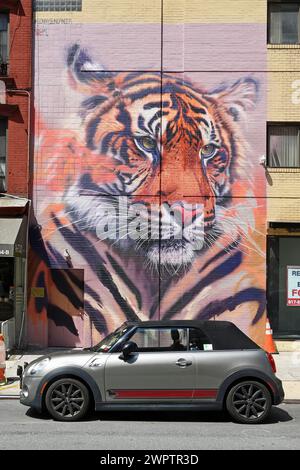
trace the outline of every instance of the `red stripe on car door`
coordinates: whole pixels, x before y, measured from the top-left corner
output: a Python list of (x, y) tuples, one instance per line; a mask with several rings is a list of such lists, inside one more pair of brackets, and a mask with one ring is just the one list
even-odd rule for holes
[(194, 398), (216, 398), (217, 394), (217, 390), (213, 389), (209, 389), (211, 390), (195, 390), (193, 397)]
[(160, 398), (196, 398), (215, 398), (217, 394), (217, 390), (162, 390), (112, 390), (111, 393), (113, 393), (116, 399), (127, 399)]

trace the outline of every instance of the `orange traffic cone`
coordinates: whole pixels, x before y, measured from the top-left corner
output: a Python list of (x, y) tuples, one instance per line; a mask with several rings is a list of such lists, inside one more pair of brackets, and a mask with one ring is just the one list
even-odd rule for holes
[(6, 357), (6, 353), (5, 346), (4, 337), (1, 333), (0, 336), (0, 385), (5, 385), (6, 383), (5, 371), (6, 367), (6, 362), (5, 364)]
[(269, 319), (267, 317), (266, 322), (266, 328), (265, 339), (264, 350), (269, 353), (274, 354), (278, 354), (278, 351), (275, 343), (273, 339), (273, 332), (270, 325)]

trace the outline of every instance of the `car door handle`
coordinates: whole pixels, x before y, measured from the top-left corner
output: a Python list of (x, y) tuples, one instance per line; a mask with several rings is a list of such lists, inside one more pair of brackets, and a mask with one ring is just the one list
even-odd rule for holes
[(192, 365), (192, 361), (187, 360), (183, 358), (181, 358), (176, 361), (176, 365), (178, 365), (180, 367), (186, 367)]

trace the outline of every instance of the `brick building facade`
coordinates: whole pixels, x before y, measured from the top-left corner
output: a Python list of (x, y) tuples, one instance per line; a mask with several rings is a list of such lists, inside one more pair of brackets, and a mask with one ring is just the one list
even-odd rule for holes
[[(152, 0), (114, 0), (50, 1), (36, 0), (35, 5), (35, 141), (33, 199), (34, 218), (30, 230), (31, 244), (27, 325), (27, 344), (45, 346), (79, 346), (93, 344), (123, 321), (133, 319), (194, 318), (225, 319), (233, 322), (263, 346), (267, 314), (278, 339), (296, 339), (300, 337), (298, 291), (295, 286), (299, 265), (300, 204), (298, 129), (300, 121), (299, 33), (298, 28), (299, 2), (256, 0)], [(115, 213), (115, 202), (123, 197), (132, 212), (135, 203), (142, 203), (150, 214), (155, 203), (162, 218), (166, 207), (182, 211), (182, 224), (189, 204), (202, 206), (202, 245), (195, 248), (189, 234), (180, 243), (133, 240), (128, 231), (120, 237), (120, 206)], [(105, 207), (115, 220), (106, 219), (108, 231), (118, 227), (114, 240), (101, 232)], [(187, 218), (190, 235), (194, 230), (200, 210), (197, 206)]]
[(0, 176), (0, 309), (0, 325), (6, 339), (6, 343), (8, 348), (20, 345), (24, 330), (26, 303), (27, 233), (31, 192), (30, 169), (31, 125), (33, 114), (32, 85), (32, 0), (2, 0), (0, 4)]
[(7, 113), (3, 110), (0, 115), (4, 116), (7, 114), (7, 125), (8, 129), (7, 134), (7, 150), (6, 191), (14, 195), (28, 197), (30, 193), (29, 182), (29, 148), (30, 126), (29, 122), (32, 103), (32, 63), (31, 59), (32, 53), (32, 1), (28, 0), (18, 1), (6, 0), (1, 1), (1, 14), (7, 18), (7, 29), (8, 47), (6, 59), (2, 63), (8, 65), (2, 69), (5, 73), (0, 77), (1, 81), (5, 83), (6, 89), (6, 101)]

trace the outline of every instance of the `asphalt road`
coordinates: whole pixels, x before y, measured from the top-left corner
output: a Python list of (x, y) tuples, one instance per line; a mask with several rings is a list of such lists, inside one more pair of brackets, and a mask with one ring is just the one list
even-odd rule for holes
[(273, 408), (271, 417), (266, 424), (258, 425), (242, 425), (231, 422), (227, 415), (214, 412), (105, 412), (97, 413), (82, 422), (72, 423), (55, 422), (46, 415), (40, 415), (25, 407), (15, 400), (2, 400), (0, 402), (0, 450), (17, 449), (59, 449), (115, 450), (156, 449), (198, 450), (207, 449), (300, 449), (300, 404), (283, 404), (279, 407)]

